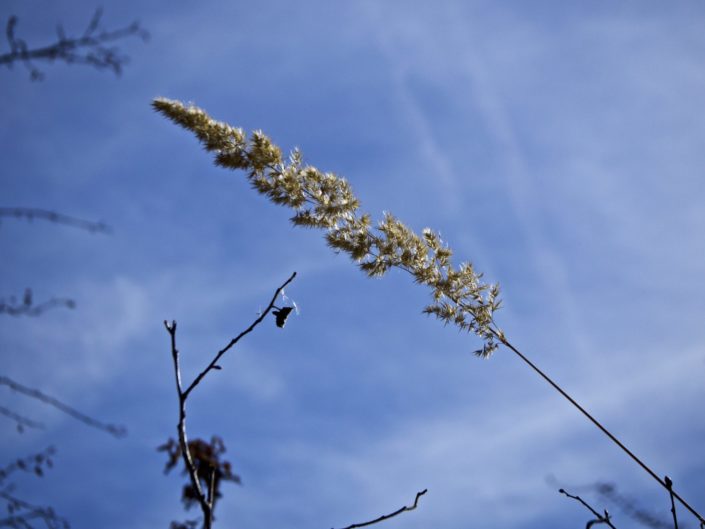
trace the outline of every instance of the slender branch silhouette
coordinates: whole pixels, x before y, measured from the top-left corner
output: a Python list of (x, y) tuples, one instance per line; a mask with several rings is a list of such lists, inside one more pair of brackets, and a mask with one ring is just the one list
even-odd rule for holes
[(45, 220), (54, 223), (73, 227), (85, 230), (91, 233), (99, 233), (108, 234), (112, 233), (112, 228), (103, 222), (90, 221), (70, 216), (53, 211), (37, 208), (11, 207), (0, 207), (0, 218), (8, 218), (23, 219), (31, 222), (35, 219)]
[[(226, 352), (257, 327), (274, 308), (276, 300), (282, 292), (296, 277), (296, 271), (275, 291), (268, 305), (252, 323), (215, 354), (212, 360), (194, 379), (187, 388), (183, 389), (180, 361), (180, 355), (176, 342), (177, 323), (164, 320), (164, 325), (170, 337), (171, 350), (179, 407), (179, 417), (177, 426), (178, 438), (178, 449), (173, 447), (171, 439), (158, 449), (169, 452), (173, 462), (174, 454), (181, 455), (191, 485), (185, 489), (183, 497), (187, 506), (191, 503), (185, 500), (197, 503), (201, 509), (203, 517), (203, 528), (208, 529), (212, 527), (215, 502), (219, 496), (218, 487), (219, 476), (218, 471), (222, 468), (220, 475), (230, 473), (229, 462), (225, 468), (218, 464), (215, 438), (210, 446), (202, 441), (203, 446), (195, 441), (189, 442), (186, 427), (186, 402), (191, 393), (203, 380), (210, 371), (222, 369), (217, 363)], [(203, 490), (202, 480), (207, 487), (207, 492)], [(198, 457), (199, 450), (207, 455)], [(232, 481), (239, 481), (239, 477), (235, 477)], [(209, 455), (207, 449), (212, 449)]]
[(3, 468), (0, 468), (0, 484), (12, 474), (18, 471), (30, 472), (39, 477), (43, 476), (44, 472), (43, 468), (47, 467), (51, 468), (53, 465), (53, 461), (52, 457), (56, 454), (56, 449), (52, 446), (50, 446), (42, 451), (23, 458), (19, 458)]
[(670, 499), (671, 505), (671, 511), (673, 518), (674, 525), (674, 529), (678, 529), (678, 523), (677, 519), (676, 508), (674, 500), (674, 494), (672, 488), (673, 482), (668, 476), (664, 476), (664, 481), (666, 485), (669, 492)]
[(502, 332), (497, 329), (492, 329), (500, 343), (512, 351), (536, 372), (597, 427), (611, 440), (619, 447), (634, 461), (674, 497), (696, 517), (701, 524), (705, 523), (705, 519), (678, 494), (648, 466), (630, 450), (613, 434), (587, 411), (561, 387), (543, 371), (539, 368), (514, 346), (508, 341)]
[(19, 414), (5, 407), (0, 405), (0, 414), (12, 420), (16, 423), (16, 428), (19, 433), (23, 433), (25, 428), (44, 429), (44, 424), (33, 420)]
[(371, 525), (376, 524), (397, 516), (405, 512), (411, 511), (417, 508), (420, 497), (427, 493), (428, 488), (416, 493), (415, 499), (412, 505), (408, 506), (404, 506), (393, 512), (385, 515), (380, 516), (377, 518), (369, 521), (358, 523), (353, 524), (348, 526), (342, 529), (354, 529)]
[(413, 275), (415, 282), (431, 287), (434, 302), (423, 311), (468, 332), (473, 332), (483, 340), (483, 347), (474, 353), (488, 359), (501, 343), (518, 356), (606, 435), (659, 484), (668, 491), (704, 525), (705, 519), (648, 466), (580, 405), (563, 389), (516, 348), (496, 325), (493, 316), (501, 304), (498, 285), (486, 285), (470, 263), (462, 263), (457, 268), (451, 264), (452, 250), (443, 242), (438, 234), (427, 228), (419, 235), (388, 213), (374, 229), (369, 214), (359, 212), (360, 204), (347, 181), (332, 173), (325, 173), (303, 162), (303, 156), (299, 150), (294, 150), (286, 161), (279, 148), (262, 131), (256, 131), (248, 138), (242, 130), (215, 120), (200, 108), (164, 98), (156, 98), (152, 103), (154, 109), (195, 135), (208, 151), (214, 153), (216, 165), (235, 170), (244, 170), (253, 188), (277, 204), (291, 207), (295, 212), (291, 220), (294, 225), (324, 230), (327, 243), (334, 251), (347, 253), (370, 277), (382, 276), (393, 267)]
[(595, 510), (595, 509), (579, 496), (568, 493), (564, 488), (559, 489), (559, 493), (563, 494), (569, 498), (574, 499), (579, 502), (589, 510), (591, 511), (591, 513), (597, 517), (595, 520), (591, 520), (587, 522), (586, 529), (589, 529), (593, 525), (601, 523), (605, 523), (606, 524), (614, 529), (617, 529), (610, 521), (611, 517), (606, 509), (604, 510), (604, 514), (602, 515)]
[(0, 518), (0, 527), (4, 526), (23, 529), (32, 528), (28, 521), (37, 519), (42, 520), (48, 529), (70, 529), (70, 523), (64, 518), (57, 515), (51, 507), (42, 507), (29, 503), (14, 496), (5, 491), (0, 491), (0, 497), (6, 501), (9, 516), (5, 518)]
[(75, 301), (69, 298), (53, 298), (38, 304), (34, 304), (33, 294), (31, 288), (26, 288), (21, 302), (17, 302), (15, 297), (11, 295), (7, 303), (4, 299), (0, 298), (0, 314), (4, 313), (13, 316), (39, 316), (47, 311), (57, 307), (65, 307), (70, 309), (74, 309), (76, 305)]
[(124, 426), (105, 423), (89, 416), (77, 410), (55, 398), (35, 389), (23, 385), (5, 376), (0, 375), (0, 385), (4, 385), (16, 392), (37, 400), (43, 403), (54, 407), (86, 425), (106, 432), (116, 437), (123, 437), (127, 434), (127, 430)]
[(34, 66), (33, 61), (62, 61), (68, 64), (86, 64), (99, 70), (110, 69), (119, 77), (125, 64), (129, 61), (129, 57), (120, 53), (119, 48), (107, 44), (133, 35), (145, 41), (149, 39), (149, 33), (136, 21), (128, 26), (117, 30), (107, 31), (99, 28), (103, 11), (98, 8), (93, 15), (82, 35), (75, 37), (68, 37), (60, 24), (57, 28), (57, 41), (50, 45), (31, 49), (24, 40), (16, 36), (15, 31), (19, 20), (15, 15), (9, 18), (6, 27), (6, 37), (11, 51), (0, 56), (0, 65), (6, 65), (10, 67), (16, 62), (21, 62), (30, 71), (30, 79), (34, 81), (42, 80), (45, 76), (39, 69)]

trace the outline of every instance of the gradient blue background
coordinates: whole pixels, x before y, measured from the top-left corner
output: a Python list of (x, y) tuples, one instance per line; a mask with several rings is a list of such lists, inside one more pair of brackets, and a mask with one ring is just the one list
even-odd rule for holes
[[(165, 460), (154, 448), (176, 432), (177, 406), (165, 319), (176, 319), (186, 379), (250, 322), (292, 270), (300, 275), (286, 293), (301, 309), (282, 332), (269, 321), (232, 351), (189, 401), (191, 437), (223, 436), (244, 486), (225, 485), (216, 528), (341, 527), (395, 510), (428, 487), (419, 509), (385, 523), (385, 528), (518, 528), (583, 527), (591, 514), (557, 493), (551, 477), (612, 514), (619, 528), (641, 527), (606, 500), (577, 486), (607, 480), (667, 522), (669, 499), (647, 475), (506, 349), (485, 362), (472, 356), (479, 341), (420, 314), (430, 295), (401, 272), (369, 280), (344, 256), (330, 252), (318, 232), (291, 228), (287, 212), (251, 191), (243, 175), (216, 168), (192, 136), (154, 113), (148, 105), (156, 95), (192, 101), (219, 119), (249, 130), (264, 129), (285, 151), (299, 145), (308, 163), (346, 177), (375, 219), (388, 210), (415, 229), (437, 228), (456, 254), (502, 285), (505, 307), (496, 317), (508, 336), (658, 472), (672, 476), (677, 489), (702, 513), (705, 509), (705, 60), (705, 6), (700, 2), (339, 1), (177, 2), (127, 0), (105, 6), (104, 27), (117, 28), (138, 18), (153, 36), (147, 45), (135, 39), (119, 43), (132, 59), (121, 78), (85, 67), (39, 64), (47, 79), (33, 84), (22, 65), (0, 70), (0, 205), (46, 208), (111, 224), (114, 235), (96, 235), (43, 222), (4, 220), (0, 226), (0, 296), (33, 287), (37, 300), (69, 295), (79, 303), (75, 311), (57, 309), (39, 318), (0, 318), (1, 373), (60, 397), (93, 416), (127, 425), (130, 436), (119, 441), (0, 387), (0, 404), (47, 423), (47, 430), (19, 433), (2, 417), (0, 444), (3, 463), (53, 444), (58, 448), (55, 467), (43, 480), (18, 475), (16, 495), (53, 507), (77, 528), (159, 528), (186, 517), (179, 501), (182, 476), (161, 474)], [(0, 10), (3, 25), (11, 13), (19, 16), (18, 35), (35, 45), (50, 43), (59, 21), (71, 35), (82, 31), (96, 6), (93, 2), (3, 1)]]

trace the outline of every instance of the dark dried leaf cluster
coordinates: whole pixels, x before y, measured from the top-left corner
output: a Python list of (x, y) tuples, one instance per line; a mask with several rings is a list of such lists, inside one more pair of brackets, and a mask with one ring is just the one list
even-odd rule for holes
[[(229, 481), (240, 484), (242, 479), (233, 472), (231, 463), (220, 458), (226, 450), (223, 440), (217, 436), (212, 436), (210, 443), (200, 439), (195, 439), (188, 442), (189, 453), (196, 469), (196, 473), (204, 490), (208, 490), (212, 478), (214, 482), (214, 501), (221, 497), (220, 484), (224, 481)], [(168, 473), (182, 461), (182, 452), (178, 442), (170, 437), (166, 443), (158, 447), (158, 451), (166, 452), (168, 459), (163, 472)], [(189, 481), (182, 489), (182, 501), (186, 509), (198, 504), (198, 493)], [(188, 474), (185, 467), (182, 474)]]

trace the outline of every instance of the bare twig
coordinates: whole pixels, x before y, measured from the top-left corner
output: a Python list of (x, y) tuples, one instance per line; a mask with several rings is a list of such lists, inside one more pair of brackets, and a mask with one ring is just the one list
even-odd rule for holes
[(23, 433), (25, 428), (29, 428), (44, 429), (44, 424), (33, 420), (18, 414), (15, 412), (4, 407), (5, 406), (0, 406), (0, 415), (3, 415), (11, 420), (15, 421), (17, 430), (19, 433)]
[(0, 207), (0, 218), (5, 217), (12, 217), (18, 219), (24, 219), (30, 222), (36, 218), (59, 224), (65, 225), (85, 230), (91, 233), (101, 233), (108, 234), (112, 233), (112, 228), (103, 222), (98, 222), (90, 221), (66, 215), (52, 211), (38, 208), (10, 207)]
[(368, 521), (354, 524), (348, 526), (342, 529), (353, 529), (367, 526), (379, 523), (394, 517), (404, 512), (410, 511), (416, 509), (418, 505), (419, 498), (425, 494), (428, 489), (424, 489), (416, 494), (414, 502), (411, 506), (404, 506), (393, 512), (389, 514), (383, 515), (373, 520)]
[(611, 518), (607, 510), (604, 510), (604, 515), (599, 514), (597, 511), (579, 496), (570, 494), (562, 488), (558, 492), (568, 497), (574, 499), (579, 502), (589, 510), (592, 511), (590, 512), (598, 518), (587, 522), (586, 529), (590, 529), (593, 525), (601, 523), (606, 523), (610, 528), (616, 529), (614, 525), (610, 521)]
[(241, 339), (248, 334), (253, 331), (256, 326), (263, 321), (270, 311), (274, 308), (276, 300), (285, 287), (293, 281), (296, 276), (296, 272), (293, 272), (291, 276), (276, 290), (268, 306), (253, 322), (250, 326), (234, 338), (223, 348), (217, 353), (209, 365), (198, 375), (184, 392), (184, 397), (187, 397), (190, 392), (198, 385), (208, 372), (214, 369), (218, 369), (217, 364), (223, 354), (231, 348)]
[(41, 519), (48, 529), (70, 529), (70, 524), (66, 519), (57, 515), (51, 507), (42, 507), (31, 504), (13, 496), (4, 491), (0, 491), (0, 498), (4, 499), (7, 503), (8, 517), (0, 519), (0, 527), (5, 526), (15, 528), (30, 528), (29, 520), (37, 519)]
[(701, 524), (705, 524), (705, 519), (691, 506), (648, 466), (631, 451), (613, 434), (588, 412), (564, 390), (514, 346), (509, 342), (502, 331), (493, 328), (492, 331), (497, 340), (517, 355), (538, 374), (545, 380), (586, 417), (606, 435), (655, 480), (683, 505), (687, 509), (696, 517)]
[(198, 374), (188, 387), (184, 391), (182, 382), (179, 353), (176, 343), (176, 336), (177, 324), (174, 320), (170, 324), (165, 320), (164, 325), (170, 336), (172, 360), (173, 360), (175, 380), (179, 402), (179, 420), (177, 426), (180, 447), (185, 467), (198, 503), (203, 513), (204, 529), (210, 529), (212, 524), (215, 501), (217, 494), (214, 490), (215, 482), (215, 468), (207, 481), (208, 491), (204, 492), (199, 476), (197, 467), (192, 456), (186, 430), (186, 402), (190, 394), (211, 370), (216, 370), (220, 369), (218, 362), (223, 355), (245, 336), (254, 330), (265, 318), (274, 307), (276, 300), (284, 288), (290, 284), (297, 275), (294, 271), (291, 276), (276, 290), (268, 306), (253, 322), (250, 326), (236, 336), (224, 347), (216, 353), (213, 359), (204, 370)]
[(12, 390), (16, 392), (38, 400), (55, 408), (87, 425), (104, 431), (118, 438), (126, 435), (127, 431), (124, 426), (104, 423), (80, 412), (55, 398), (45, 394), (38, 390), (20, 384), (5, 376), (0, 376), (0, 385), (8, 386)]
[(674, 499), (674, 493), (672, 489), (673, 484), (671, 479), (667, 476), (665, 476), (664, 481), (669, 492), (670, 499), (671, 503), (671, 511), (673, 518), (674, 525), (674, 529), (678, 529), (678, 524)]
[(610, 501), (626, 515), (644, 526), (651, 527), (655, 529), (669, 529), (671, 525), (660, 519), (654, 514), (643, 509), (632, 499), (618, 492), (616, 484), (605, 482), (598, 482), (586, 487), (595, 491), (596, 493)]
[(139, 25), (137, 21), (123, 28), (111, 31), (99, 30), (100, 20), (102, 16), (102, 9), (98, 8), (95, 12), (83, 34), (79, 37), (68, 38), (60, 25), (57, 29), (57, 42), (48, 46), (30, 49), (25, 41), (15, 35), (18, 18), (12, 15), (8, 20), (6, 28), (6, 36), (11, 51), (0, 56), (0, 65), (4, 64), (10, 67), (16, 62), (22, 62), (29, 71), (31, 80), (40, 80), (44, 77), (42, 72), (33, 65), (32, 61), (41, 60), (52, 62), (58, 60), (70, 64), (86, 64), (94, 67), (99, 70), (106, 69), (112, 70), (116, 75), (120, 75), (123, 67), (129, 60), (128, 56), (121, 54), (119, 48), (106, 44), (131, 36), (138, 36), (145, 42), (149, 37), (149, 33)]
[(40, 478), (43, 474), (42, 466), (52, 467), (53, 463), (52, 458), (57, 450), (52, 446), (49, 447), (43, 451), (31, 455), (14, 461), (0, 470), (0, 484), (10, 475), (17, 471), (31, 472)]
[(34, 304), (32, 289), (26, 288), (20, 304), (12, 295), (7, 302), (0, 298), (0, 314), (4, 313), (13, 316), (39, 316), (51, 309), (57, 307), (65, 307), (71, 309), (75, 308), (76, 304), (75, 301), (69, 298), (53, 298), (38, 304)]

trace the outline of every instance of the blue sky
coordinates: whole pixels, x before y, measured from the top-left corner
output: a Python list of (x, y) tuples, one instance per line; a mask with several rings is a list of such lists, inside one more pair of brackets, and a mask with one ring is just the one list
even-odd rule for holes
[[(371, 281), (346, 258), (328, 251), (320, 233), (292, 228), (288, 212), (254, 193), (242, 174), (215, 168), (196, 140), (150, 110), (151, 99), (160, 96), (194, 102), (219, 119), (249, 130), (263, 129), (285, 150), (300, 146), (308, 163), (346, 177), (375, 219), (388, 210), (415, 229), (435, 228), (455, 251), (503, 288), (504, 307), (496, 318), (509, 337), (660, 474), (668, 474), (692, 506), (705, 511), (705, 411), (705, 207), (705, 8), (700, 2), (439, 2), (359, 1), (167, 2), (129, 0), (105, 7), (104, 24), (112, 29), (139, 18), (152, 40), (120, 43), (131, 59), (121, 78), (80, 66), (41, 65), (47, 79), (33, 84), (22, 66), (0, 70), (2, 96), (0, 205), (46, 208), (112, 225), (109, 237), (41, 222), (3, 221), (0, 227), (0, 297), (32, 287), (38, 300), (65, 295), (77, 300), (76, 311), (57, 309), (38, 318), (0, 318), (2, 373), (61, 398), (90, 414), (129, 427), (127, 439), (113, 439), (0, 388), (0, 403), (48, 424), (46, 430), (18, 434), (4, 417), (0, 440), (4, 462), (52, 444), (58, 448), (55, 467), (44, 479), (18, 478), (16, 491), (29, 501), (51, 505), (77, 527), (161, 527), (185, 518), (179, 499), (182, 477), (162, 475), (164, 460), (154, 449), (175, 432), (177, 406), (165, 319), (176, 319), (186, 378), (250, 322), (294, 269), (299, 276), (286, 293), (301, 309), (283, 331), (265, 324), (227, 355), (221, 372), (210, 375), (190, 401), (189, 432), (192, 437), (223, 436), (243, 486), (225, 486), (216, 527), (341, 527), (397, 509), (427, 487), (419, 509), (385, 523), (387, 528), (505, 528), (583, 527), (590, 513), (557, 493), (550, 476), (568, 488), (607, 480), (667, 522), (668, 499), (650, 478), (506, 349), (484, 362), (472, 356), (478, 340), (420, 314), (430, 295), (399, 272)], [(32, 44), (47, 44), (60, 21), (69, 33), (81, 32), (97, 4), (7, 1), (0, 8), (3, 25), (10, 13), (19, 16), (18, 34)], [(612, 512), (619, 528), (641, 527), (603, 498), (583, 489), (585, 499)]]

